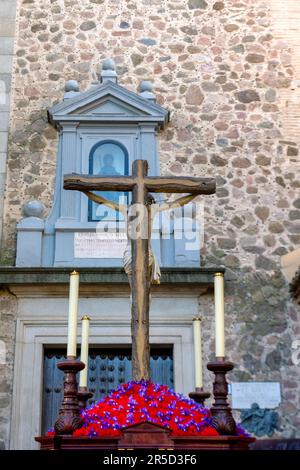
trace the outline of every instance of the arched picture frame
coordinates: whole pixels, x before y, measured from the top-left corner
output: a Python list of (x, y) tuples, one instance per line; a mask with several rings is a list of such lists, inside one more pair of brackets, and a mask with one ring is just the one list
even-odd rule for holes
[[(129, 161), (128, 151), (124, 145), (117, 141), (113, 140), (103, 140), (94, 145), (90, 151), (89, 160), (89, 174), (105, 176), (121, 176), (128, 175)], [(123, 215), (102, 205), (99, 205), (89, 200), (88, 213), (88, 221), (108, 221), (110, 220), (117, 221), (123, 220)], [(95, 194), (99, 194), (106, 198), (118, 203), (127, 204), (128, 193), (108, 191), (96, 192), (95, 190)]]

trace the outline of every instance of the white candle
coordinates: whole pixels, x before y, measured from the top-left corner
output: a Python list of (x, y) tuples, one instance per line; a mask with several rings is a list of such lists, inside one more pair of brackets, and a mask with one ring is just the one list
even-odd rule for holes
[(194, 346), (194, 353), (195, 375), (195, 387), (198, 388), (202, 388), (203, 386), (203, 382), (202, 359), (202, 338), (201, 323), (201, 319), (197, 317), (193, 319)]
[(224, 307), (224, 277), (223, 273), (215, 273), (214, 280), (214, 286), (215, 308), (215, 354), (217, 358), (225, 358), (225, 344)]
[(79, 385), (79, 387), (87, 387), (88, 365), (89, 340), (89, 323), (90, 319), (89, 317), (85, 315), (82, 319), (82, 327), (81, 348), (81, 359), (79, 360), (85, 364), (85, 368), (80, 372)]
[(78, 304), (79, 282), (79, 274), (74, 270), (70, 275), (69, 298), (69, 305), (68, 328), (68, 335), (67, 356), (75, 358), (77, 353), (77, 320)]

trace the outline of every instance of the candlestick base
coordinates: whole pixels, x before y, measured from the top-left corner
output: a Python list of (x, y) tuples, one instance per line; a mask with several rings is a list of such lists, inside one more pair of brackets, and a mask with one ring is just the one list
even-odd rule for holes
[(79, 387), (77, 395), (78, 399), (78, 403), (80, 410), (86, 408), (87, 406), (87, 401), (91, 398), (93, 397), (93, 393), (89, 391), (88, 391), (87, 387)]
[(211, 394), (209, 392), (205, 392), (202, 387), (196, 387), (195, 391), (190, 393), (189, 392), (189, 397), (195, 401), (203, 406), (205, 406), (205, 400), (209, 398), (210, 398)]
[(220, 435), (236, 435), (236, 424), (232, 415), (232, 411), (227, 401), (228, 393), (228, 385), (226, 379), (226, 373), (230, 371), (234, 368), (234, 364), (230, 362), (227, 362), (223, 359), (208, 363), (207, 368), (215, 374), (215, 377), (213, 387), (214, 402), (211, 408), (212, 420), (213, 425)]
[(67, 358), (67, 359), (58, 363), (57, 366), (60, 370), (64, 371), (64, 394), (62, 403), (59, 411), (59, 415), (55, 423), (54, 428), (56, 435), (72, 435), (74, 431), (82, 426), (83, 421), (80, 415), (80, 411), (78, 403), (76, 373), (85, 368), (85, 364), (72, 358)]

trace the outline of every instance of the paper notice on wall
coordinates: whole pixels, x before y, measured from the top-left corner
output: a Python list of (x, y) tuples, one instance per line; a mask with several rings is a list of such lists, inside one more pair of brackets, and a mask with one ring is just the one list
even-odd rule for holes
[(127, 242), (127, 237), (125, 233), (93, 232), (75, 232), (74, 237), (74, 257), (77, 258), (122, 258)]

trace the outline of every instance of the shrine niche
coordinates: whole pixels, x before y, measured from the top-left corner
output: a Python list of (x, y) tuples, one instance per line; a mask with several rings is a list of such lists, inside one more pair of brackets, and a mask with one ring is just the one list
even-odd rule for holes
[[(140, 84), (139, 93), (133, 93), (118, 84), (114, 61), (109, 59), (103, 62), (99, 82), (94, 82), (87, 91), (81, 92), (78, 83), (74, 80), (70, 80), (66, 83), (64, 100), (48, 110), (49, 122), (59, 131), (59, 138), (54, 201), (50, 214), (47, 219), (43, 219), (43, 207), (39, 201), (30, 201), (24, 205), (24, 218), (18, 223), (17, 252), (16, 266), (76, 267), (120, 267), (126, 242), (124, 217), (112, 209), (98, 205), (77, 192), (68, 192), (63, 189), (63, 174), (78, 173), (103, 176), (128, 175), (134, 160), (142, 158), (147, 161), (150, 176), (160, 176), (160, 162), (158, 150), (157, 134), (163, 130), (169, 121), (169, 111), (156, 103), (152, 82), (144, 81)], [(200, 265), (200, 243), (187, 251), (184, 243), (192, 239), (194, 234), (198, 233), (199, 225), (194, 219), (192, 213), (185, 218), (190, 220), (189, 228), (182, 228), (182, 211), (177, 209), (171, 219), (166, 215), (159, 215), (153, 226), (153, 249), (161, 267), (196, 267)], [(105, 192), (104, 197), (126, 204), (130, 203), (131, 193)], [(162, 196), (156, 194), (156, 200), (160, 200)]]

